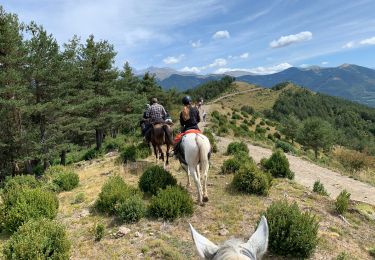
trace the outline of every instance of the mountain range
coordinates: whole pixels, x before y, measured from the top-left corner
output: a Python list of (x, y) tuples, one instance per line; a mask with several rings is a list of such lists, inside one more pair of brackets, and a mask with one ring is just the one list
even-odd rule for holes
[(344, 98), (373, 107), (375, 107), (375, 70), (373, 69), (351, 64), (344, 64), (337, 67), (320, 67), (316, 66), (305, 68), (292, 67), (277, 73), (265, 75), (258, 75), (243, 71), (234, 71), (223, 74), (219, 74), (199, 75), (191, 73), (184, 73), (168, 68), (160, 68), (152, 67), (136, 73), (141, 74), (147, 71), (155, 75), (157, 82), (165, 89), (175, 88), (182, 91), (192, 88), (209, 81), (219, 79), (225, 75), (236, 77), (236, 80), (254, 84), (269, 88), (281, 82), (290, 81), (296, 84), (307, 88), (313, 91)]

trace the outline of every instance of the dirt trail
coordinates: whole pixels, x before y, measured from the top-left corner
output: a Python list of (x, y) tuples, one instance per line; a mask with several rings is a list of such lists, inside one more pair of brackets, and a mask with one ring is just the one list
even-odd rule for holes
[(254, 89), (244, 90), (246, 91), (241, 91), (225, 95), (218, 98), (212, 101), (208, 102), (208, 104), (216, 103), (217, 102), (228, 97), (229, 97), (245, 93), (255, 91), (261, 90), (263, 88), (252, 88)]
[[(289, 161), (291, 170), (295, 173), (295, 181), (311, 190), (315, 181), (319, 179), (323, 183), (331, 198), (335, 199), (340, 192), (344, 189), (351, 193), (351, 199), (367, 203), (375, 206), (375, 187), (370, 185), (350, 178), (333, 171), (314, 164), (303, 159), (292, 155), (286, 154)], [(263, 157), (269, 158), (273, 150), (249, 144), (248, 145), (251, 156), (258, 164)], [(224, 151), (229, 143), (235, 140), (235, 138), (228, 138), (218, 137), (218, 145), (219, 151)], [(237, 95), (243, 93), (244, 91), (239, 92), (227, 95), (215, 100), (210, 103), (214, 103), (226, 97)], [(205, 105), (203, 109), (209, 114), (210, 105)], [(247, 92), (258, 90), (256, 89), (253, 89), (244, 92)]]

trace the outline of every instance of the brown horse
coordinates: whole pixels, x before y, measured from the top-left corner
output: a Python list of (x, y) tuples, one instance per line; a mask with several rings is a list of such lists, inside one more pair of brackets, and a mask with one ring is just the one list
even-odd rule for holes
[(161, 147), (165, 144), (167, 146), (166, 155), (166, 162), (165, 166), (169, 164), (169, 151), (171, 146), (173, 146), (173, 136), (172, 131), (171, 124), (163, 123), (156, 123), (158, 124), (154, 124), (151, 130), (151, 142), (154, 149), (154, 153), (156, 158), (156, 160), (158, 160), (160, 155), (160, 159), (164, 162), (164, 155), (163, 151)]

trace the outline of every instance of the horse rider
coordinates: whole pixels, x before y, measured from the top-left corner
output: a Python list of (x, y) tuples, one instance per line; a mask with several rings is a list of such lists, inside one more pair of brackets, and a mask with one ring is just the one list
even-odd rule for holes
[(164, 108), (160, 103), (159, 105), (157, 98), (152, 98), (150, 107), (148, 109), (145, 114), (145, 118), (149, 120), (149, 123), (144, 131), (144, 135), (147, 142), (151, 142), (151, 130), (153, 125), (159, 123), (163, 123), (166, 118), (167, 114)]
[(177, 136), (175, 141), (174, 154), (177, 157), (183, 162), (185, 161), (184, 156), (181, 152), (180, 145), (184, 133), (190, 130), (197, 132), (200, 132), (198, 125), (199, 121), (200, 123), (200, 118), (199, 111), (196, 107), (192, 106), (192, 100), (190, 96), (185, 96), (182, 100), (183, 105), (184, 105), (183, 109), (180, 114), (180, 118), (181, 130), (182, 133)]
[(150, 107), (150, 104), (148, 103), (146, 103), (145, 108), (142, 119), (140, 120), (140, 124), (142, 136), (145, 136), (146, 130), (149, 128), (150, 122), (149, 118), (147, 118), (147, 112)]

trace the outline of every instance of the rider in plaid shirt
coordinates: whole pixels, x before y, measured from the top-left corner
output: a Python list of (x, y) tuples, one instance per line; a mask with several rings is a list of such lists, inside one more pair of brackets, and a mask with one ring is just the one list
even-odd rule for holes
[(152, 102), (152, 105), (151, 105), (146, 113), (146, 118), (149, 118), (151, 122), (152, 123), (162, 121), (164, 121), (167, 114), (163, 106), (159, 104), (158, 105), (158, 100), (155, 98), (153, 98), (151, 102)]
[(162, 122), (166, 119), (167, 114), (163, 106), (159, 104), (158, 105), (158, 100), (156, 98), (152, 98), (151, 102), (152, 104), (148, 109), (145, 114), (146, 119), (148, 120), (148, 124), (146, 124), (144, 132), (144, 135), (147, 142), (149, 142), (151, 137), (150, 137), (152, 126), (152, 124)]

